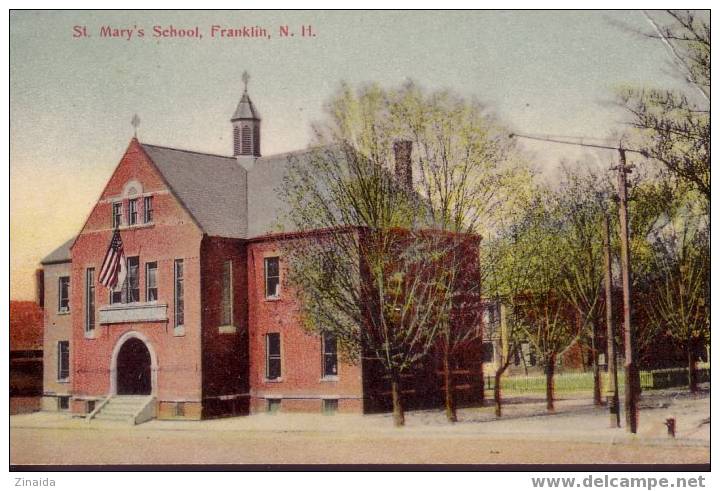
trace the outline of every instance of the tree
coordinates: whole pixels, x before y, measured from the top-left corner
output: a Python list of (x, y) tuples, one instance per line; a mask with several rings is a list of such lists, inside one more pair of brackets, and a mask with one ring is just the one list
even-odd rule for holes
[(368, 356), (378, 361), (391, 381), (394, 421), (397, 426), (404, 424), (401, 376), (434, 350), (440, 331), (448, 325), (465, 325), (454, 320), (467, 318), (461, 311), (472, 311), (473, 291), (478, 291), (480, 281), (476, 274), (478, 237), (430, 229), (433, 223), (427, 202), (409, 186), (395, 178), (390, 171), (395, 132), (390, 131), (387, 94), (374, 85), (354, 92), (344, 85), (338, 96), (328, 105), (329, 121), (315, 130), (320, 146), (303, 158), (295, 160), (283, 185), (283, 194), (291, 206), (289, 219), (297, 233), (286, 244), (290, 283), (298, 290), (306, 326), (315, 332), (330, 333), (338, 339), (341, 350), (351, 359)]
[(654, 275), (649, 279), (653, 290), (653, 300), (647, 307), (651, 321), (658, 332), (675, 340), (685, 351), (687, 358), (689, 387), (692, 392), (697, 392), (697, 378), (696, 374), (697, 350), (709, 340), (710, 319), (710, 286), (709, 277), (710, 269), (709, 238), (706, 217), (685, 208), (674, 213), (669, 224), (655, 234), (651, 244), (654, 252)]
[(561, 240), (558, 249), (562, 253), (565, 271), (564, 279), (558, 286), (558, 292), (563, 301), (572, 306), (582, 327), (581, 332), (588, 335), (593, 372), (593, 398), (596, 405), (602, 404), (600, 372), (598, 358), (599, 351), (597, 327), (602, 317), (601, 300), (603, 289), (603, 253), (602, 228), (604, 224), (605, 197), (608, 193), (597, 176), (589, 172), (583, 174), (566, 169), (564, 178), (561, 185), (562, 191), (558, 198), (559, 211), (567, 217), (562, 226)]
[(553, 192), (546, 191), (536, 198), (533, 208), (529, 209), (523, 221), (519, 240), (527, 250), (534, 250), (528, 257), (529, 285), (517, 306), (517, 310), (523, 321), (521, 325), (524, 334), (541, 356), (546, 375), (546, 401), (548, 411), (554, 410), (554, 377), (557, 360), (571, 347), (577, 343), (581, 334), (581, 327), (557, 290), (567, 277), (564, 251), (557, 246), (561, 244), (565, 217), (560, 212), (557, 197)]
[(619, 91), (619, 103), (631, 114), (630, 125), (637, 130), (635, 143), (645, 156), (660, 162), (671, 175), (693, 186), (709, 204), (710, 194), (710, 29), (709, 19), (704, 13), (698, 14), (688, 11), (669, 11), (665, 12), (667, 21), (660, 26), (652, 17), (648, 17), (655, 30), (646, 36), (660, 39), (669, 49), (675, 65), (683, 75), (688, 85), (687, 90), (681, 91), (658, 88), (629, 88)]
[(499, 339), (501, 348), (494, 378), (494, 389), (493, 394), (496, 417), (502, 417), (502, 377), (511, 364), (514, 354), (519, 351), (527, 326), (523, 325), (524, 319), (519, 313), (519, 306), (524, 297), (524, 293), (530, 289), (531, 267), (531, 259), (537, 252), (533, 249), (537, 244), (531, 241), (518, 241), (518, 224), (512, 223), (503, 228), (503, 232), (483, 248), (483, 264), (487, 270), (485, 284), (489, 299), (499, 306)]
[[(499, 218), (515, 207), (522, 198), (531, 178), (530, 172), (517, 157), (505, 131), (492, 118), (477, 101), (467, 100), (448, 91), (425, 92), (410, 80), (397, 90), (388, 92), (390, 119), (394, 134), (410, 139), (416, 149), (414, 156), (419, 191), (427, 205), (432, 227), (451, 233), (488, 235), (497, 225)], [(452, 367), (457, 354), (472, 342), (480, 339), (481, 332), (478, 328), (482, 308), (480, 304), (480, 282), (474, 285), (463, 284), (449, 285), (450, 289), (464, 295), (462, 321), (456, 316), (440, 326), (439, 338), (443, 359), (446, 413), (448, 421), (457, 421)], [(458, 256), (453, 269), (458, 271), (466, 258)]]

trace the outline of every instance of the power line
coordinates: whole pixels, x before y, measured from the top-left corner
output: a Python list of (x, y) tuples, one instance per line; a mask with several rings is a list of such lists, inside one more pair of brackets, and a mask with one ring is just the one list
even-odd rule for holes
[(622, 149), (626, 152), (635, 153), (647, 157), (647, 152), (640, 150), (629, 149), (619, 146), (612, 146), (570, 141), (558, 139), (561, 138), (579, 138), (577, 137), (558, 137), (554, 138), (538, 135), (528, 135), (516, 133), (512, 133), (508, 136), (511, 138), (515, 137), (547, 142), (578, 146), (611, 150), (618, 151)]

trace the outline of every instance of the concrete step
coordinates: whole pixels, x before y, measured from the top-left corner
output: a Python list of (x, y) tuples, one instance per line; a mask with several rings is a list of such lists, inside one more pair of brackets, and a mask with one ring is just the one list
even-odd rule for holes
[(124, 415), (111, 415), (99, 413), (95, 417), (96, 420), (107, 421), (117, 421), (132, 422), (132, 416)]
[(126, 414), (131, 416), (141, 409), (139, 407), (136, 412), (136, 409), (131, 409), (116, 407), (103, 407), (98, 414)]

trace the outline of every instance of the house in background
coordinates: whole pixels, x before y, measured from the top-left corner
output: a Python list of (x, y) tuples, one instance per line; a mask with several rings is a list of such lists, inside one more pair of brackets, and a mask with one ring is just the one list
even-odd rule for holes
[[(287, 265), (282, 255), (282, 241), (292, 240), (292, 233), (274, 233), (286, 206), (278, 193), (291, 158), (303, 159), (307, 150), (263, 158), (260, 143), (261, 118), (245, 89), (231, 120), (233, 156), (224, 156), (141, 143), (133, 138), (76, 238), (44, 259), (47, 303), (46, 349), (53, 351), (46, 361), (46, 409), (62, 408), (91, 418), (141, 421), (153, 417), (165, 419), (194, 419), (268, 411), (366, 412), (381, 409), (390, 398), (389, 385), (365, 359), (354, 365), (341, 359), (335, 338), (310, 334), (302, 326), (298, 297), (284, 285)], [(100, 284), (101, 267), (116, 230), (122, 239), (127, 275), (125, 282), (112, 291)], [(428, 373), (407, 384), (408, 393), (435, 394), (426, 400), (441, 401), (442, 379), (429, 363)], [(479, 368), (475, 377), (458, 378), (463, 402), (481, 399), (482, 375)], [(396, 157), (396, 168), (411, 174), (410, 153)]]
[(43, 347), (44, 357), (42, 410), (47, 411), (68, 411), (70, 407), (71, 385), (72, 372), (70, 368), (71, 338), (72, 334), (70, 300), (71, 285), (70, 278), (70, 247), (74, 241), (74, 237), (59, 247), (41, 261), (44, 289), (44, 334)]
[(39, 408), (39, 398), (42, 394), (43, 380), (43, 310), (36, 301), (10, 301), (10, 350), (9, 377), (11, 414), (36, 410)]

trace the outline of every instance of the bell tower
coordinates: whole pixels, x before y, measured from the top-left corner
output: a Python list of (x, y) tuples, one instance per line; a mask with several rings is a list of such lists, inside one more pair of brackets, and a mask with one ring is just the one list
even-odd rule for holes
[(231, 119), (233, 127), (233, 154), (244, 167), (250, 168), (256, 159), (261, 156), (260, 149), (260, 127), (261, 119), (248, 94), (247, 87), (249, 79), (249, 75), (246, 70), (242, 76), (244, 87), (244, 92)]

